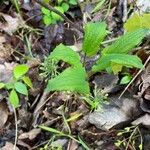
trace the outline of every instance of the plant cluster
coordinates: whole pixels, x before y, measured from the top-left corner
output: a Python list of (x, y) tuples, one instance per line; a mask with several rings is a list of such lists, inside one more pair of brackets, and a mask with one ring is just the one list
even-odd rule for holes
[[(57, 21), (62, 21), (63, 19), (63, 18), (54, 12), (53, 12), (49, 10), (44, 7), (42, 7), (41, 10), (43, 14), (43, 21), (45, 25), (55, 24)], [(71, 5), (77, 5), (77, 0), (57, 0), (55, 5), (54, 8), (59, 11), (63, 14), (68, 11)]]
[(0, 89), (7, 89), (5, 90), (9, 91), (9, 98), (11, 105), (15, 108), (19, 107), (20, 106), (19, 103), (19, 98), (18, 93), (23, 95), (28, 96), (28, 90), (27, 86), (31, 88), (32, 88), (32, 83), (29, 77), (25, 75), (28, 72), (29, 68), (28, 66), (24, 65), (16, 65), (18, 66), (14, 67), (13, 72), (13, 77), (11, 81), (11, 82), (6, 83), (2, 83), (1, 81), (0, 85)]
[(99, 52), (100, 53), (100, 57), (92, 67), (91, 71), (87, 72), (84, 67), (80, 57), (78, 53), (74, 51), (70, 48), (62, 44), (58, 45), (54, 50), (48, 57), (49, 60), (54, 60), (57, 64), (61, 61), (62, 61), (69, 64), (70, 66), (61, 73), (54, 78), (50, 79), (47, 86), (46, 90), (47, 92), (52, 91), (62, 91), (60, 90), (68, 91), (77, 92), (81, 94), (90, 94), (90, 89), (88, 81), (88, 77), (92, 74), (105, 70), (109, 73), (111, 73), (118, 74), (123, 68), (124, 67), (131, 68), (135, 67), (140, 69), (144, 67), (143, 66), (142, 62), (138, 56), (129, 54), (134, 47), (140, 44), (142, 40), (146, 35), (148, 31), (148, 29), (139, 29), (129, 32), (126, 33), (122, 36), (118, 38), (115, 42), (108, 46), (102, 49), (101, 47), (100, 47), (103, 41), (107, 34), (106, 26), (107, 28), (107, 26), (105, 22), (97, 22), (95, 23), (89, 23), (85, 25), (84, 30), (85, 35), (84, 36), (82, 51), (86, 56), (91, 57), (95, 55)]

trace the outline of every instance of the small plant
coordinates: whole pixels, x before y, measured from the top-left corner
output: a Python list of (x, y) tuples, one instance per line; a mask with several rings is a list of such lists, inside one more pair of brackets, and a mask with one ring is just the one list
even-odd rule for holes
[(32, 83), (29, 77), (25, 75), (28, 71), (29, 70), (28, 66), (24, 65), (16, 65), (18, 66), (14, 67), (13, 72), (13, 78), (11, 82), (7, 83), (2, 83), (1, 81), (0, 85), (0, 89), (6, 89), (9, 93), (9, 98), (11, 105), (15, 108), (19, 107), (19, 100), (18, 93), (23, 95), (28, 96), (28, 91), (27, 86), (31, 88), (32, 88)]
[[(62, 21), (63, 19), (63, 18), (54, 12), (53, 12), (49, 10), (44, 7), (42, 7), (41, 10), (43, 14), (43, 21), (45, 25), (55, 24), (57, 21)], [(77, 0), (57, 0), (56, 4), (54, 8), (59, 11), (63, 14), (66, 12), (67, 12), (71, 5), (77, 5)]]
[(140, 143), (138, 147), (140, 149), (138, 150), (143, 150), (143, 139), (140, 131), (138, 126), (130, 126), (132, 127), (127, 127), (123, 130), (119, 132), (118, 132), (117, 136), (119, 137), (117, 138), (124, 138), (121, 140), (117, 140), (115, 143), (116, 147), (120, 148), (124, 148), (126, 150), (129, 148), (129, 144), (130, 145), (135, 149), (136, 149), (135, 146), (136, 143), (137, 145), (137, 141)]
[(41, 74), (40, 72), (40, 76), (42, 76), (44, 78), (48, 78), (48, 79), (56, 77), (58, 74), (58, 70), (57, 72), (58, 68), (57, 63), (53, 60), (52, 60), (47, 57), (46, 56), (44, 63), (42, 63), (40, 69), (42, 72)]
[(147, 29), (140, 29), (130, 32), (128, 32), (124, 35), (120, 37), (117, 41), (100, 51), (100, 46), (107, 34), (106, 26), (105, 22), (99, 22), (95, 23), (88, 23), (84, 28), (85, 33), (84, 38), (82, 50), (86, 56), (91, 57), (97, 54), (97, 52), (101, 53), (101, 57), (97, 60), (95, 64), (92, 68), (91, 71), (87, 72), (86, 71), (81, 62), (79, 54), (74, 51), (70, 48), (62, 44), (61, 44), (55, 48), (53, 52), (48, 57), (49, 60), (55, 61), (57, 65), (59, 61), (63, 62), (62, 61), (70, 65), (70, 66), (61, 73), (60, 73), (55, 77), (49, 80), (48, 83), (46, 90), (47, 92), (52, 91), (63, 91), (61, 90), (76, 92), (82, 94), (90, 94), (90, 90), (89, 86), (88, 79), (91, 75), (97, 72), (102, 72), (100, 71), (105, 70), (109, 73), (112, 73), (117, 74), (121, 71), (123, 67), (132, 68), (134, 67), (139, 68), (143, 68), (143, 65), (141, 61), (137, 56), (128, 54), (135, 46), (141, 43), (141, 41), (146, 35), (149, 30)]
[(95, 96), (90, 95), (90, 96), (83, 97), (83, 99), (87, 102), (91, 109), (91, 110), (95, 110), (95, 109), (99, 111), (103, 110), (102, 109), (103, 104), (107, 104), (105, 105), (109, 104), (107, 97), (109, 95), (102, 92), (104, 91), (102, 89), (98, 89), (95, 85), (95, 88), (93, 94)]

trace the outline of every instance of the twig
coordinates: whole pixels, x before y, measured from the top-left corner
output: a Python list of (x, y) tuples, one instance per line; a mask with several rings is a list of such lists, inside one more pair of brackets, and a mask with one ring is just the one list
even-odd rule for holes
[[(144, 69), (140, 69), (136, 75), (135, 76), (126, 87), (122, 93), (120, 95), (118, 99), (120, 99), (127, 90), (129, 87), (134, 81), (143, 70)], [(150, 60), (150, 56), (149, 56), (144, 64), (144, 67), (147, 65)]]
[(15, 137), (14, 150), (16, 150), (17, 140), (18, 139), (17, 135), (18, 129), (17, 120), (17, 116), (15, 108), (13, 107), (14, 114), (15, 120)]
[(62, 13), (53, 7), (43, 2), (41, 1), (43, 0), (35, 0), (35, 2), (36, 2), (42, 6), (57, 14), (62, 17), (65, 21), (69, 23), (74, 27), (76, 28), (83, 33), (83, 29), (81, 28), (79, 27), (81, 26), (79, 26), (74, 23), (69, 19)]

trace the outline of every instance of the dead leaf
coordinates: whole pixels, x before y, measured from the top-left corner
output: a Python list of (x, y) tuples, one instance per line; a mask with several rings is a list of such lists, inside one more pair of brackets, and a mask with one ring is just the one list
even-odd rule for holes
[(2, 102), (0, 102), (0, 129), (3, 128), (3, 127), (5, 124), (8, 118), (8, 109), (6, 103)]
[(29, 138), (28, 139), (32, 140), (37, 137), (37, 136), (41, 131), (41, 129), (32, 129), (31, 131), (24, 133), (23, 133), (17, 138), (21, 140), (25, 139)]
[(0, 17), (3, 18), (3, 21), (0, 21), (0, 30), (4, 31), (9, 34), (12, 35), (19, 27), (21, 23), (22, 23), (21, 18), (19, 15), (15, 18), (11, 17), (11, 16), (6, 14), (0, 13)]
[(3, 62), (9, 59), (12, 54), (14, 51), (14, 50), (11, 46), (10, 44), (6, 43), (6, 40), (4, 36), (0, 35), (0, 61)]
[[(5, 146), (0, 149), (3, 150), (13, 150), (14, 149), (14, 145), (12, 143), (8, 142), (6, 142)], [(19, 150), (18, 146), (17, 148), (16, 146), (15, 150)]]
[(2, 82), (6, 83), (11, 81), (12, 79), (12, 72), (13, 68), (18, 64), (14, 63), (9, 63), (5, 62), (4, 64), (0, 64), (0, 82)]

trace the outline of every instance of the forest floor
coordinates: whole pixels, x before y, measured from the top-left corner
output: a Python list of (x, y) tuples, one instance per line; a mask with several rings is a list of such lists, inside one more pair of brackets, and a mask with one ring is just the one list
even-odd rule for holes
[[(113, 69), (120, 70), (116, 73), (109, 73), (108, 68), (96, 73), (89, 75), (88, 81), (90, 92), (90, 96), (88, 97), (81, 93), (72, 90), (72, 86), (67, 84), (76, 84), (67, 80), (73, 80), (75, 79), (66, 77), (66, 87), (72, 91), (57, 88), (49, 92), (45, 91), (50, 79), (52, 78), (56, 70), (60, 73), (66, 68), (71, 66), (61, 60), (57, 65), (51, 62), (47, 59), (57, 46), (61, 44), (68, 46), (81, 56), (81, 61), (88, 72), (99, 57), (99, 51), (95, 56), (89, 57), (85, 56), (81, 51), (83, 43), (85, 32), (84, 28), (88, 22), (100, 22), (104, 21), (107, 25), (107, 37), (102, 43), (102, 49), (111, 44), (115, 43), (118, 38), (126, 33), (128, 19), (133, 16), (135, 12), (142, 14), (146, 18), (142, 23), (137, 18), (130, 21), (130, 28), (138, 28), (139, 24), (141, 23), (142, 28), (150, 28), (150, 1), (130, 0), (90, 0), (86, 1), (66, 0), (60, 0), (56, 1), (52, 0), (19, 0), (1, 0), (0, 3), (0, 150), (97, 150), (150, 150), (150, 68), (150, 44), (149, 35), (142, 38), (135, 46), (130, 53), (139, 57), (144, 65), (144, 69), (120, 67), (116, 65)], [(128, 38), (129, 43), (122, 42), (124, 45), (120, 49), (126, 48), (132, 39)], [(82, 91), (83, 85), (81, 84), (77, 86)], [(58, 11), (59, 15), (53, 12)], [(57, 86), (61, 85), (61, 83), (57, 83)], [(68, 60), (72, 60), (71, 56)], [(61, 78), (58, 82), (62, 82)], [(63, 13), (62, 9), (66, 10)]]

